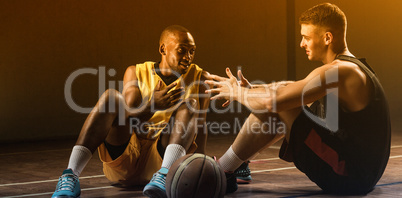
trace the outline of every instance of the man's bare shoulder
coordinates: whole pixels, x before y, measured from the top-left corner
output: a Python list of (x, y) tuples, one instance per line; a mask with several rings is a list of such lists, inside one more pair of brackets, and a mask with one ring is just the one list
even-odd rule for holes
[(203, 70), (201, 74), (200, 81), (210, 80), (209, 79), (211, 78), (210, 75), (211, 77), (210, 73), (204, 70)]
[(124, 80), (125, 82), (132, 81), (137, 79), (136, 71), (136, 67), (137, 66), (133, 65), (128, 67), (127, 68), (124, 75)]
[(128, 67), (127, 66), (126, 72), (135, 72), (136, 68), (136, 65), (132, 65)]
[(199, 94), (205, 94), (205, 89), (206, 91), (208, 87), (206, 83), (205, 85), (205, 80), (211, 80), (210, 73), (204, 70), (203, 70), (201, 74), (199, 82), (197, 83), (199, 86)]
[(339, 60), (335, 60), (330, 64), (337, 67), (339, 75), (340, 78), (344, 77), (353, 78), (357, 78), (363, 80), (365, 80), (365, 75), (364, 73), (357, 64), (354, 63), (349, 61)]
[(327, 64), (325, 64), (317, 68), (310, 73), (311, 74), (315, 75), (317, 74), (324, 75), (332, 73), (336, 73), (339, 74), (339, 77), (346, 76), (350, 75), (351, 74), (361, 73), (360, 68), (355, 64), (351, 62), (347, 61), (339, 60), (337, 59)]
[(332, 63), (338, 67), (338, 73), (339, 79), (338, 77), (339, 84), (338, 82), (339, 90), (339, 96), (342, 107), (346, 110), (351, 112), (358, 111), (366, 107), (370, 101), (371, 95), (373, 91), (373, 83), (369, 79), (366, 73), (356, 64), (352, 62), (340, 60), (337, 60)]
[(335, 59), (337, 60), (335, 60), (328, 65), (335, 66), (336, 66), (340, 68), (340, 69), (351, 70), (359, 69), (359, 66), (352, 62), (343, 60)]

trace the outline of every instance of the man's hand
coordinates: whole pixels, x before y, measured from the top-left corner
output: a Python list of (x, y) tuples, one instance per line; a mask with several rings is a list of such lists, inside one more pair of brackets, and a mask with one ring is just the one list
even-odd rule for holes
[[(241, 87), (252, 88), (252, 84), (244, 77), (241, 71), (242, 70), (238, 70), (238, 77), (240, 80), (238, 82)], [(224, 107), (228, 106), (231, 102), (230, 100), (226, 100), (226, 101), (223, 105), (222, 103), (222, 107)]]
[[(238, 70), (237, 74), (238, 74), (239, 81), (237, 81), (238, 85), (240, 85), (242, 87), (248, 88), (252, 88), (253, 86), (243, 75), (241, 71), (242, 70)], [(211, 74), (210, 76), (209, 74), (210, 79), (215, 80), (220, 82), (225, 81), (231, 80), (229, 78), (221, 77), (217, 75)], [(221, 106), (224, 107), (228, 106), (231, 102), (231, 100), (228, 100)], [(226, 69), (227, 74), (229, 70), (230, 74), (230, 75), (234, 77), (231, 73), (230, 70)]]
[(181, 96), (184, 92), (184, 90), (182, 87), (174, 90), (170, 90), (178, 84), (176, 82), (171, 84), (165, 88), (161, 90), (162, 81), (158, 81), (158, 83), (153, 94), (153, 99), (152, 97), (151, 101), (156, 109), (157, 110), (164, 110), (169, 108), (173, 106), (178, 103)]
[(229, 78), (226, 78), (215, 75), (213, 75), (213, 79), (218, 81), (217, 82), (212, 80), (206, 80), (205, 83), (206, 83), (212, 87), (218, 87), (212, 89), (206, 90), (206, 93), (215, 93), (218, 94), (212, 97), (211, 96), (211, 100), (220, 99), (226, 99), (230, 101), (224, 103), (230, 103), (231, 100), (235, 100), (238, 96), (238, 89), (240, 86), (240, 84), (235, 77), (234, 77), (229, 68), (226, 68), (226, 73)]
[(242, 70), (238, 70), (238, 77), (240, 80), (239, 82), (240, 86), (248, 88), (252, 88), (253, 86), (243, 75), (241, 71)]

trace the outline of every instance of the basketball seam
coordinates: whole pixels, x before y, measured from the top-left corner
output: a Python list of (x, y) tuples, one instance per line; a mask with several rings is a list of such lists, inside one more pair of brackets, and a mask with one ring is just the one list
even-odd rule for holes
[[(198, 189), (200, 182), (201, 175), (203, 174), (204, 170), (204, 166), (206, 158), (205, 154), (204, 156), (203, 160), (204, 159), (202, 164), (200, 174), (199, 174), (196, 186), (196, 189)], [(193, 198), (195, 195), (194, 193)]]
[[(221, 190), (222, 186), (221, 181), (223, 178), (221, 178), (221, 173), (219, 169), (219, 165), (216, 162), (216, 161), (211, 158), (212, 159), (207, 159), (213, 163), (214, 165), (213, 167), (215, 172), (216, 178), (216, 185), (217, 183), (216, 187), (214, 197), (219, 197), (220, 194), (222, 189)], [(219, 194), (216, 194), (217, 193)]]
[[(172, 181), (173, 179), (172, 185), (171, 183), (171, 197), (173, 197), (172, 195), (176, 195), (175, 197), (177, 197), (176, 190), (177, 182), (180, 179), (183, 172), (190, 162), (191, 162), (196, 159), (197, 156), (202, 154), (196, 154), (194, 153), (182, 162), (179, 165), (179, 167), (176, 171), (174, 175)], [(176, 174), (178, 173), (179, 175)]]

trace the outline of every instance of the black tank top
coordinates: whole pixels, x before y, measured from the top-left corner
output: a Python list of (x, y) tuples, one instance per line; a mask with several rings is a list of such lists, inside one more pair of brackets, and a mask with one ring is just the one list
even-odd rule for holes
[(343, 55), (339, 55), (335, 59), (352, 62), (359, 66), (361, 69), (373, 83), (374, 91), (370, 103), (363, 109), (356, 112), (346, 112), (339, 107), (339, 130), (335, 135), (339, 137), (345, 144), (345, 152), (352, 153), (352, 155), (345, 155), (351, 157), (345, 161), (352, 167), (354, 174), (349, 176), (361, 178), (365, 178), (367, 182), (371, 183), (372, 182), (377, 183), (384, 171), (390, 155), (391, 129), (390, 119), (388, 106), (384, 91), (375, 73), (365, 60)]

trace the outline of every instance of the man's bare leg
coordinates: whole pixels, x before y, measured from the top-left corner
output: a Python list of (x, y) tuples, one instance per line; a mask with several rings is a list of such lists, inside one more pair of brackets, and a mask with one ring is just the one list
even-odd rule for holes
[(195, 136), (197, 129), (197, 124), (196, 122), (197, 114), (192, 111), (196, 104), (196, 100), (189, 100), (184, 102), (179, 106), (177, 111), (175, 114), (173, 127), (169, 137), (169, 142), (166, 148), (164, 157), (162, 167), (169, 169), (172, 164), (179, 158), (185, 155), (187, 150), (189, 150), (190, 146), (191, 146)]
[[(234, 157), (230, 157), (230, 162), (226, 162), (225, 155), (219, 160), (221, 165), (225, 168), (226, 171), (233, 171), (244, 161), (249, 159), (256, 154), (261, 151), (275, 143), (284, 137), (288, 139), (290, 132), (291, 127), (294, 121), (300, 113), (302, 109), (298, 108), (292, 110), (281, 112), (277, 114), (272, 113), (256, 114), (250, 114), (250, 115), (244, 124), (228, 152), (235, 155)], [(277, 133), (281, 131), (269, 131), (272, 130), (266, 127), (274, 125), (274, 119), (277, 122), (282, 122), (284, 126), (286, 131), (286, 135), (282, 133)]]
[[(252, 113), (245, 122), (235, 140), (231, 146), (226, 152), (218, 161), (222, 169), (226, 172), (227, 182), (227, 188), (226, 193), (231, 193), (237, 190), (236, 178), (233, 173), (244, 161), (248, 160), (254, 156), (259, 152), (277, 142), (285, 136), (284, 132), (286, 132), (286, 137), (290, 133), (291, 127), (294, 121), (300, 113), (301, 109), (295, 109), (277, 114), (271, 113), (256, 114)], [(286, 131), (278, 131), (278, 128), (272, 126), (278, 124), (286, 129), (281, 129)]]
[[(204, 118), (199, 118), (198, 120), (197, 118), (198, 124), (197, 123), (198, 128), (196, 129), (197, 133), (195, 134), (196, 136), (195, 143), (197, 144), (197, 148), (195, 152), (205, 154), (206, 152), (206, 145), (208, 134), (207, 129), (206, 131), (206, 126), (200, 127), (201, 125), (206, 124), (200, 119), (206, 119)], [(162, 134), (161, 137), (161, 145), (165, 148), (169, 145), (170, 137), (171, 137), (170, 134)], [(177, 118), (180, 119), (182, 118)], [(179, 121), (182, 122), (184, 121)]]
[(144, 195), (151, 197), (166, 197), (166, 191), (165, 186), (166, 176), (171, 165), (178, 159), (186, 154), (186, 152), (190, 147), (194, 139), (197, 129), (197, 125), (196, 121), (197, 115), (193, 110), (196, 105), (196, 101), (191, 99), (182, 103), (178, 108), (174, 115), (174, 120), (173, 127), (169, 136), (164, 137), (169, 137), (169, 141), (165, 151), (164, 157), (162, 163), (161, 169), (155, 174), (149, 183), (145, 186), (143, 191)]
[(79, 176), (92, 156), (97, 147), (106, 140), (111, 144), (116, 145), (121, 145), (129, 141), (130, 136), (129, 127), (127, 126), (117, 126), (119, 113), (122, 112), (125, 120), (127, 119), (124, 107), (124, 100), (121, 94), (114, 90), (107, 90), (100, 98), (98, 102), (87, 118), (83, 126), (78, 139), (71, 153), (69, 163), (67, 169), (63, 171), (63, 173), (58, 182), (55, 193), (51, 196), (55, 198), (62, 197), (79, 197), (81, 192), (79, 181)]
[[(98, 146), (106, 140), (110, 145), (123, 145), (129, 141), (130, 135), (129, 127), (126, 123), (123, 127), (118, 125), (118, 120), (119, 108), (119, 104), (124, 105), (124, 100), (122, 96), (118, 91), (112, 90), (107, 90), (100, 98), (96, 105), (88, 116), (82, 128), (78, 139), (70, 157), (68, 168), (71, 168), (76, 175), (79, 176), (94, 152)], [(127, 116), (126, 112), (123, 116)]]

